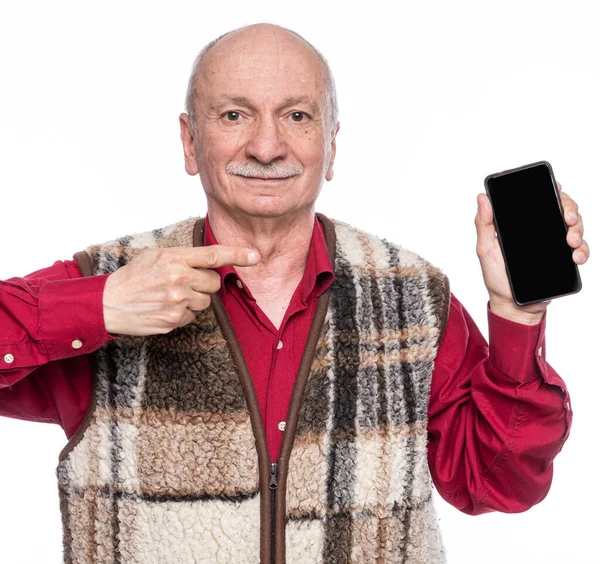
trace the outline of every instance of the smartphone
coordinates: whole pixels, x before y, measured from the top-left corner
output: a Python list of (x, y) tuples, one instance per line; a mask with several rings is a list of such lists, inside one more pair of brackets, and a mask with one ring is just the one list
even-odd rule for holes
[(485, 189), (492, 206), (496, 232), (505, 263), (508, 277), (514, 300), (517, 305), (525, 305), (537, 303), (579, 292), (582, 286), (578, 268), (572, 258), (573, 250), (566, 241), (568, 227), (565, 222), (563, 209), (551, 165), (544, 160), (487, 176), (484, 181)]

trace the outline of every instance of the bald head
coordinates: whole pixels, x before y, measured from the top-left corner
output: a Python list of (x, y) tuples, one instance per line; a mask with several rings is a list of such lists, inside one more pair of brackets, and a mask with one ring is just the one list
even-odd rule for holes
[(334, 79), (327, 61), (315, 47), (294, 31), (272, 24), (266, 24), (261, 23), (247, 26), (230, 31), (218, 37), (210, 42), (203, 48), (195, 59), (188, 85), (185, 103), (186, 112), (189, 116), (192, 129), (196, 124), (196, 105), (197, 97), (202, 95), (203, 81), (207, 80), (214, 70), (209, 70), (213, 59), (217, 59), (227, 53), (236, 50), (241, 53), (246, 52), (249, 47), (260, 48), (261, 43), (267, 50), (272, 45), (286, 44), (297, 51), (299, 56), (314, 60), (315, 64), (319, 69), (320, 78), (323, 84), (324, 99), (323, 104), (325, 108), (329, 128), (332, 132), (337, 125), (338, 115), (338, 107)]

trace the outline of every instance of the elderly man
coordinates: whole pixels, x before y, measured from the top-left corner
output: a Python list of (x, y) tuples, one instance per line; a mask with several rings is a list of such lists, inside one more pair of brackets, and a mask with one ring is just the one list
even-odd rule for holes
[[(466, 513), (523, 511), (543, 499), (550, 486), (553, 460), (568, 436), (571, 419), (569, 396), (563, 381), (545, 361), (544, 330), (546, 304), (518, 307), (513, 302), (494, 231), (490, 206), (484, 194), (478, 195), (477, 250), (489, 296), (490, 348), (450, 288), (445, 275), (418, 255), (344, 223), (314, 213), (323, 179), (332, 180), (338, 128), (334, 81), (323, 57), (299, 35), (274, 25), (258, 24), (230, 32), (210, 43), (197, 58), (189, 84), (186, 113), (180, 117), (186, 171), (199, 175), (207, 197), (208, 215), (97, 245), (47, 269), (2, 283), (1, 320), (9, 336), (0, 346), (0, 412), (8, 416), (61, 423), (70, 441), (60, 455), (58, 471), (66, 562), (277, 562), (436, 563), (446, 561), (431, 496), (432, 482), (447, 501)], [(589, 253), (575, 202), (561, 192), (575, 262), (584, 263)]]

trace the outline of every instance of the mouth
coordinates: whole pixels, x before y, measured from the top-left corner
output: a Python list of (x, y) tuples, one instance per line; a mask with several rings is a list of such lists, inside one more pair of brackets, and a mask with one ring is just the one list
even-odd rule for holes
[(293, 177), (272, 178), (252, 177), (241, 177), (248, 181), (258, 182), (275, 183), (282, 182), (288, 180)]

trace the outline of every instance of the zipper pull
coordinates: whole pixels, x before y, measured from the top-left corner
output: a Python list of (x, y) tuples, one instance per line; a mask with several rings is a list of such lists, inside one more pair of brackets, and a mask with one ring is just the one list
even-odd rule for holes
[(273, 490), (277, 489), (278, 485), (277, 476), (277, 472), (278, 466), (277, 462), (271, 462), (270, 469), (270, 478), (269, 487), (272, 491)]

